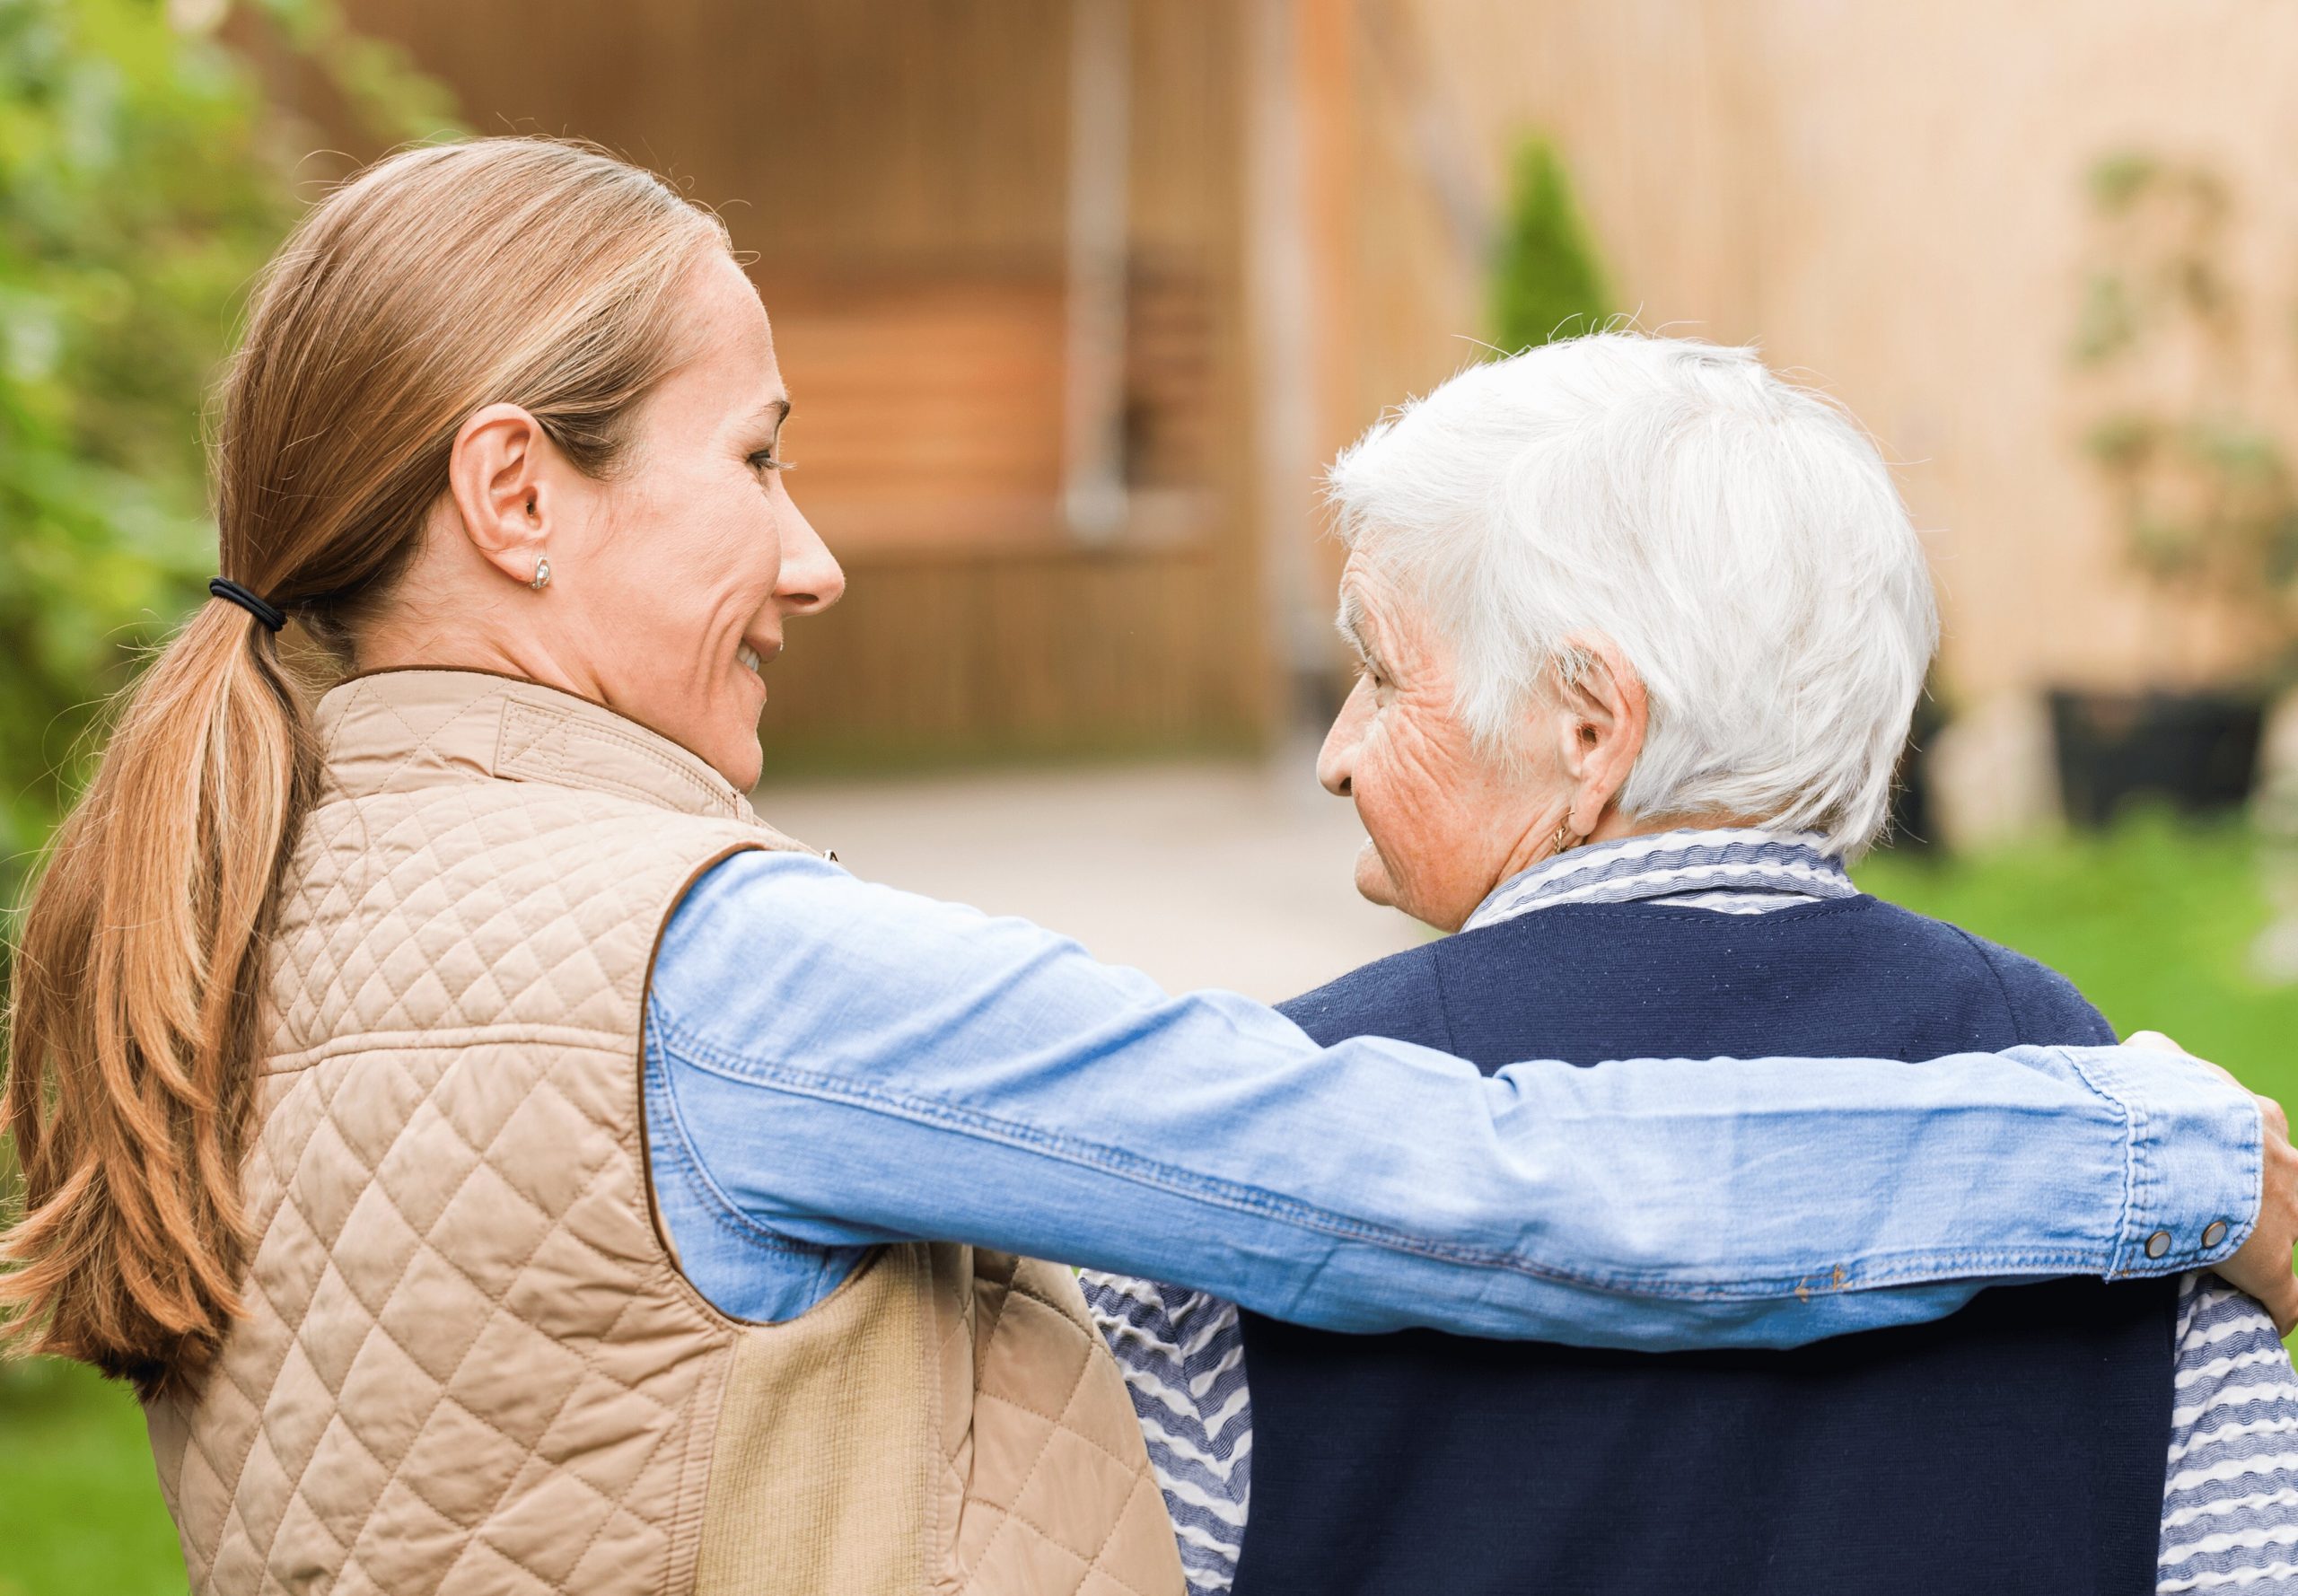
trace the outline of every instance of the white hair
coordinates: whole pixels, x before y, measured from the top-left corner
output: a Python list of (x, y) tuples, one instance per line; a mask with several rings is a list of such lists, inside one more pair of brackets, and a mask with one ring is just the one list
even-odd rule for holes
[(1346, 544), (1417, 595), (1458, 656), (1458, 714), (1482, 747), (1505, 758), (1519, 751), (1526, 711), (1551, 669), (1572, 680), (1586, 662), (1572, 639), (1601, 633), (1627, 657), (1649, 697), (1649, 734), (1618, 802), (1629, 815), (1654, 818), (1733, 815), (1821, 833), (1834, 850), (1855, 855), (1883, 829), (1897, 759), (1939, 636), (1935, 601), (1923, 549), (1876, 446), (1839, 405), (1772, 374), (1751, 350), (1613, 331), (1557, 343), (1468, 370), (1375, 425), (1332, 467), (1329, 483)]

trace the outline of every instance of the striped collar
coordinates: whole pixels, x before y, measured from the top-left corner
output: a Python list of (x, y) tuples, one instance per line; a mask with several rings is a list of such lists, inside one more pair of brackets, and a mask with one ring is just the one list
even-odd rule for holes
[(1857, 896), (1841, 859), (1829, 854), (1816, 834), (1746, 829), (1686, 829), (1588, 846), (1549, 858), (1507, 880), (1486, 898), (1462, 927), (1471, 931), (1536, 910), (1568, 903), (1628, 903), (1668, 898), (1692, 907), (1749, 914), (1794, 903)]

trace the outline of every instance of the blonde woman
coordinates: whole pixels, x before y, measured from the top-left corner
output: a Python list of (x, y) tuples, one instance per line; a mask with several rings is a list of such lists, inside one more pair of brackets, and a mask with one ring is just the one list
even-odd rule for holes
[[(778, 478), (785, 391), (764, 312), (714, 222), (646, 174), (580, 147), (491, 140), (398, 155), (316, 206), (270, 269), (226, 384), (216, 467), (222, 576), (123, 707), (93, 786), (58, 837), (19, 946), (7, 1107), (29, 1203), (6, 1241), (14, 1339), (135, 1381), (197, 1591), (1176, 1592), (1183, 1574), (1120, 1377), (1056, 1258), (1180, 1281), (1324, 1329), (1436, 1328), (1601, 1344), (1780, 1344), (1948, 1311), (1990, 1276), (2170, 1273), (2223, 1260), (2264, 1298), (2287, 1295), (2296, 1182), (2276, 1110), (2180, 1057), (2046, 1048), (1908, 1067), (1835, 1060), (1510, 1066), (1489, 1078), (1440, 1051), (1368, 1039), (1320, 1048), (1275, 1013), (1219, 993), (1171, 997), (1044, 932), (857, 881), (752, 817), (762, 668), (844, 580)], [(289, 618), (342, 662), (341, 680), (308, 710), (277, 652)]]

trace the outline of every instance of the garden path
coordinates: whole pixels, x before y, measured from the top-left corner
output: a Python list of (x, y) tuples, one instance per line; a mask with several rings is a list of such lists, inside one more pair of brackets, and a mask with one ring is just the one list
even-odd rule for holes
[(1020, 914), (1078, 939), (1100, 960), (1142, 968), (1171, 991), (1215, 985), (1272, 1002), (1307, 989), (1367, 960), (1413, 945), (1426, 934), (1399, 915), (1363, 902), (1352, 887), (1351, 863), (1364, 835), (1350, 804), (1325, 794), (1314, 783), (1305, 750), (1269, 765), (1205, 762), (955, 775), (925, 778), (769, 785), (756, 798), (759, 811), (783, 831), (836, 853), (858, 875), (996, 913)]

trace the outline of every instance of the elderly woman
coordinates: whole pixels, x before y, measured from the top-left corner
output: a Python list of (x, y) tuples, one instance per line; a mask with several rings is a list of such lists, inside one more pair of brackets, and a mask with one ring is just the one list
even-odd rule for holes
[[(1379, 1039), (1320, 1046), (1276, 1013), (1219, 993), (1171, 997), (1045, 932), (863, 883), (756, 820), (761, 669), (844, 580), (782, 483), (785, 390), (764, 311), (715, 222), (649, 175), (578, 147), (504, 139), (403, 153), (318, 205), (271, 268), (226, 385), (216, 462), (223, 576), (135, 691), (39, 886), (18, 952), (8, 1103), (29, 1204), (6, 1241), (16, 1339), (136, 1381), (197, 1591), (1174, 1592), (1183, 1573), (1119, 1373), (1054, 1257), (1178, 1279), (1325, 1329), (1439, 1329), (1594, 1342), (1770, 1345), (1937, 1316), (2004, 1273), (2162, 1274), (2237, 1256), (2259, 1290), (2289, 1292), (2294, 1165), (2275, 1111), (2179, 1057), (2105, 1049), (1980, 1050), (1919, 1072), (1849, 1058), (1479, 1070), (1446, 1052)], [(313, 714), (275, 640), (289, 619), (341, 670)]]
[[(2064, 978), (2027, 959), (1857, 892), (1844, 868), (1883, 829), (1893, 769), (1938, 634), (1925, 560), (1881, 459), (1844, 413), (1770, 375), (1750, 351), (1610, 334), (1557, 345), (1468, 371), (1368, 434), (1331, 474), (1348, 557), (1339, 620), (1362, 673), (1323, 748), (1320, 776), (1364, 821), (1359, 890), (1457, 936), (1375, 963), (1283, 1007), (1314, 1038), (1374, 1034), (1450, 1049), (1489, 1066), (1533, 1053), (1568, 1060), (1746, 1054), (1753, 1044), (1916, 1061), (1949, 1049), (2109, 1041), (2113, 1030)], [(2172, 1590), (2291, 1577), (2298, 1529), (2298, 1387), (2268, 1316), (2249, 1299), (2190, 1275), (2183, 1283), (2071, 1280), (1995, 1290), (1946, 1320), (1776, 1354), (1636, 1355), (1472, 1342), (1426, 1332), (1355, 1338), (1282, 1324), (1192, 1291), (1089, 1276), (1087, 1295), (1128, 1373), (1197, 1590), (1266, 1592), (2143, 1592)], [(1718, 1126), (1759, 1179), (1769, 1152)]]

